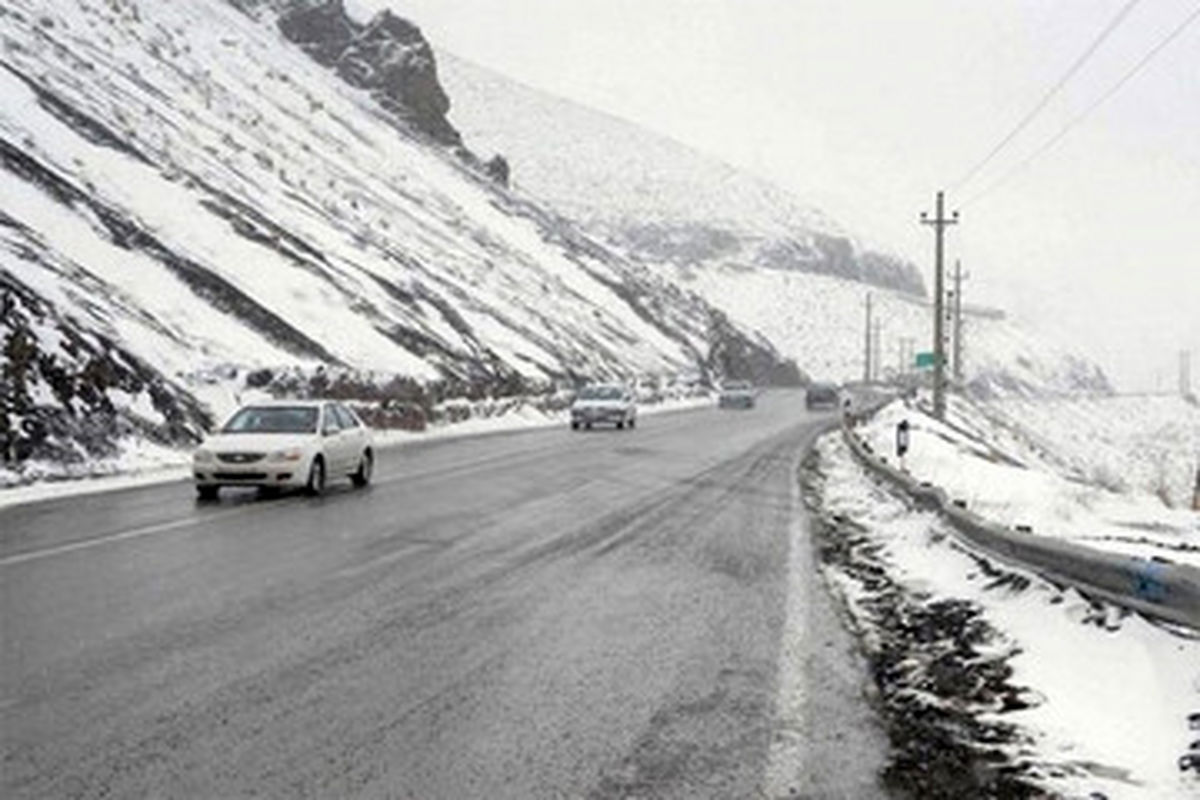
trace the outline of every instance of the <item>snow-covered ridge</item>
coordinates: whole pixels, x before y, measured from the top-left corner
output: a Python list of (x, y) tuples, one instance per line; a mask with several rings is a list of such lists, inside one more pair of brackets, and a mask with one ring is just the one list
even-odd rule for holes
[[(769, 341), (697, 298), (591, 240), (538, 203), (502, 189), (383, 109), (370, 89), (354, 89), (280, 34), (271, 4), (191, 1), (164, 3), (15, 0), (0, 8), (3, 53), (0, 57), (0, 282), (90, 342), (102, 359), (123, 352), (149, 370), (145, 379), (190, 409), (207, 390), (196, 375), (241, 375), (260, 367), (314, 369), (324, 364), (404, 376), (415, 381), (537, 386), (591, 376), (630, 377), (774, 368), (779, 362)], [(48, 446), (45, 437), (25, 429), (36, 419), (74, 410), (70, 398), (84, 390), (102, 394), (105, 413), (117, 413), (118, 394), (136, 388), (102, 379), (83, 362), (63, 362), (54, 343), (62, 331), (4, 316), (5, 344), (21, 337), (46, 365), (66, 372), (56, 389), (36, 369), (5, 379), (4, 450)], [(168, 439), (187, 442), (205, 417), (195, 415), (185, 427), (163, 432)]]
[(914, 265), (863, 243), (863, 232), (851, 233), (829, 217), (779, 187), (636, 125), (530, 88), (445, 51), (437, 51), (441, 79), (454, 101), (449, 117), (473, 146), (503, 153), (512, 165), (513, 180), (622, 250), (644, 260), (685, 264), (733, 262), (776, 269), (832, 275), (921, 295), (926, 291)]
[[(705, 298), (736, 322), (759, 330), (808, 375), (839, 381), (859, 379), (863, 373), (863, 319), (865, 294), (872, 292), (881, 329), (880, 377), (896, 374), (899, 339), (911, 340), (911, 352), (929, 349), (931, 312), (918, 269), (861, 243), (864, 232), (850, 232), (788, 192), (661, 135), (526, 86), (444, 51), (438, 51), (439, 75), (454, 101), (449, 117), (473, 147), (502, 152), (511, 164), (513, 184), (532, 192), (612, 246), (649, 265), (660, 278)], [(966, 331), (967, 379), (979, 393), (994, 395), (1112, 391), (1100, 370), (1043, 335), (1008, 320), (994, 310), (970, 309)]]

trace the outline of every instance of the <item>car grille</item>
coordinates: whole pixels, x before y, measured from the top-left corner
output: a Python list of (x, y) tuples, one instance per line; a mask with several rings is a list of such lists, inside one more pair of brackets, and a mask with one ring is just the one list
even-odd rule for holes
[(596, 409), (580, 409), (575, 411), (574, 415), (580, 417), (590, 419), (597, 419), (620, 418), (625, 415), (624, 409)]
[(216, 472), (213, 476), (215, 480), (222, 481), (261, 481), (266, 479), (266, 473), (258, 472)]
[(265, 458), (265, 453), (242, 452), (232, 452), (230, 453), (217, 453), (217, 459), (225, 463), (242, 464), (252, 463)]

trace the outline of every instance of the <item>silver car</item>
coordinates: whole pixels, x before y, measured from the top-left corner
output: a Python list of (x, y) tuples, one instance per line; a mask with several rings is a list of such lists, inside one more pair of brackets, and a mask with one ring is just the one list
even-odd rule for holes
[(617, 384), (598, 384), (587, 386), (580, 390), (570, 409), (571, 427), (576, 430), (582, 427), (590, 429), (596, 424), (611, 424), (619, 429), (627, 427), (632, 428), (636, 427), (637, 411), (636, 399), (630, 388)]
[(748, 409), (755, 407), (757, 395), (754, 387), (750, 382), (742, 380), (733, 380), (725, 382), (722, 386), (718, 401), (718, 408), (737, 408)]
[(329, 479), (348, 477), (356, 487), (362, 487), (370, 482), (375, 462), (371, 430), (344, 404), (331, 401), (272, 401), (244, 406), (232, 415), (219, 432), (207, 438), (194, 453), (193, 468), (195, 485), (200, 499), (216, 499), (221, 486), (253, 486), (270, 490), (301, 488), (311, 495), (322, 495)]

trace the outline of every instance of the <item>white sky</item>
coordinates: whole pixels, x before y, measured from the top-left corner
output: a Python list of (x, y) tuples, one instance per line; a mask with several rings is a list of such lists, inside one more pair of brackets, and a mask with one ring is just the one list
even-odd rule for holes
[[(923, 266), (932, 287), (932, 233), (916, 223), (919, 211), (932, 209), (934, 192), (952, 185), (1037, 102), (1128, 0), (466, 0), (346, 0), (351, 12), (390, 6), (419, 25), (434, 44), (523, 82), (643, 125), (766, 177)], [(1180, 349), (1193, 350), (1193, 387), (1200, 383), (1200, 19), (1194, 23), (1105, 105), (1019, 176), (975, 204), (967, 202), (1103, 93), (1198, 6), (1198, 0), (1143, 0), (1056, 99), (986, 170), (947, 200), (962, 211), (962, 223), (949, 233), (948, 255), (961, 257), (971, 276), (965, 299), (1001, 305), (1079, 341), (1125, 389), (1174, 388)]]

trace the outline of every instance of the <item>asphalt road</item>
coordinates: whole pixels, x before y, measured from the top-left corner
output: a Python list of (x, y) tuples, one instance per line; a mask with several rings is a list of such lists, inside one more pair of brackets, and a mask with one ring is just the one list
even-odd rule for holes
[(406, 798), (711, 797), (872, 797), (884, 755), (883, 738), (861, 692), (866, 679), (849, 638), (815, 570), (796, 489), (795, 465), (829, 415), (806, 414), (799, 394), (775, 391), (749, 412), (710, 409), (643, 417), (636, 431), (550, 429), (433, 442), (384, 450), (369, 490), (339, 486), (322, 498), (258, 499), (252, 491), (224, 493), (219, 504), (197, 504), (191, 485), (178, 483), (39, 503), (0, 511), (0, 795), (7, 797), (373, 797)]

